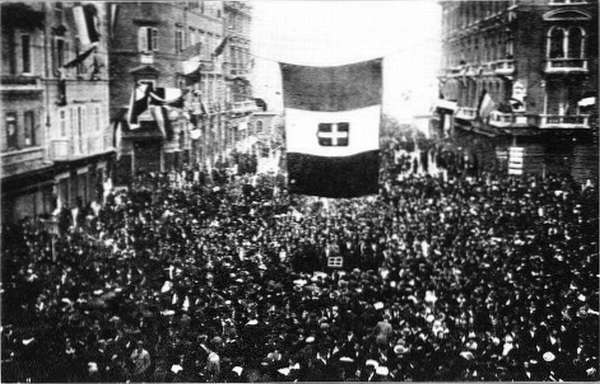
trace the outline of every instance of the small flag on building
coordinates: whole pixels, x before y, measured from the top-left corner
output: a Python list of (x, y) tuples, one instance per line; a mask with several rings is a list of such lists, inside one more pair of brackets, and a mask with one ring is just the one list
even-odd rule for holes
[(290, 192), (295, 193), (337, 198), (361, 196), (378, 193), (379, 157), (379, 132), (381, 113), (382, 75), (382, 59), (375, 59), (369, 61), (333, 67), (312, 67), (281, 63), (283, 92), (286, 121), (287, 159)]
[(140, 84), (135, 88), (133, 89), (130, 101), (127, 121), (129, 125), (130, 129), (134, 129), (139, 128), (138, 116), (148, 109), (148, 104), (149, 92), (150, 88), (148, 84)]
[(217, 56), (221, 55), (225, 48), (230, 37), (229, 36), (225, 36), (221, 42), (216, 48), (213, 54), (214, 57), (219, 57)]
[(80, 64), (96, 50), (96, 46), (94, 45), (82, 53), (80, 54), (75, 58), (62, 66), (65, 68), (70, 68)]
[(93, 4), (87, 4), (83, 5), (75, 5), (72, 9), (73, 15), (78, 36), (82, 45), (87, 46), (98, 43), (100, 35), (98, 26), (99, 24), (98, 12), (96, 8)]
[(479, 117), (483, 120), (487, 119), (491, 112), (497, 108), (496, 104), (488, 92), (484, 90), (479, 103), (478, 112)]

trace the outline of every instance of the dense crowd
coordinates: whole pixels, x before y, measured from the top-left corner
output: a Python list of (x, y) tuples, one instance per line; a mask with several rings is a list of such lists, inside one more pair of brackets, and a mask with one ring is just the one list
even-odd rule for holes
[[(429, 156), (455, 171), (434, 178), (425, 171), (424, 160), (414, 162), (413, 149), (396, 142), (382, 154), (382, 189), (380, 195), (354, 199), (331, 200), (287, 195), (283, 178), (270, 176), (198, 177), (188, 174), (144, 175), (130, 189), (111, 193), (102, 208), (81, 211), (74, 223), (68, 213), (61, 216), (61, 232), (53, 245), (47, 228), (32, 220), (3, 232), (2, 374), (4, 381), (238, 381), (349, 380), (373, 381), (438, 380), (598, 380), (599, 325), (598, 308), (598, 192), (591, 184), (582, 188), (562, 178), (511, 178), (457, 171), (452, 156)], [(327, 268), (327, 257), (344, 256), (343, 269)]]

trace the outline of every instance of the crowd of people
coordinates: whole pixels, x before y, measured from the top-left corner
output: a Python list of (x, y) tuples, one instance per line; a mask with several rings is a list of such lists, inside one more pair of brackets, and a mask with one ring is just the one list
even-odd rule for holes
[[(33, 219), (4, 231), (2, 266), (2, 374), (4, 381), (216, 381), (221, 382), (347, 380), (351, 381), (518, 380), (598, 380), (599, 325), (598, 300), (598, 191), (591, 184), (583, 188), (561, 177), (523, 178), (455, 172), (436, 177), (416, 169), (409, 154), (415, 150), (395, 143), (382, 152), (381, 192), (376, 196), (335, 200), (287, 194), (282, 177), (247, 175), (198, 178), (187, 175), (144, 175), (129, 189), (111, 193), (101, 209), (79, 213), (83, 219), (63, 223), (57, 237)], [(328, 268), (328, 257), (343, 256), (342, 268)], [(436, 156), (448, 163), (452, 157)]]

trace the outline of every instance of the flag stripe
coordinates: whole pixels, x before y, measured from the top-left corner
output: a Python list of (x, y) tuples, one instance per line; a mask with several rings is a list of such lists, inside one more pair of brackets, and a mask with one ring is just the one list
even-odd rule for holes
[(89, 39), (91, 43), (99, 42), (99, 33), (96, 28), (97, 10), (93, 4), (86, 4), (83, 9), (84, 9), (85, 18)]
[(373, 150), (349, 156), (337, 157), (317, 156), (294, 152), (287, 153), (287, 162), (289, 183), (289, 192), (296, 193), (327, 197), (340, 197), (345, 198), (378, 193), (379, 159), (379, 150)]
[(362, 108), (381, 104), (382, 90), (382, 58), (369, 61), (339, 66), (327, 67), (317, 67), (303, 66), (285, 63), (280, 63), (283, 83), (284, 107), (289, 108), (316, 111), (342, 111)]
[[(309, 111), (290, 109), (285, 109), (286, 125), (286, 143), (288, 152), (296, 152), (320, 156), (348, 156), (363, 152), (379, 149), (379, 130), (381, 114), (381, 107), (377, 105), (370, 107), (347, 111), (333, 112)], [(336, 124), (338, 123), (348, 123), (347, 135), (349, 144), (345, 146), (331, 146), (319, 145), (319, 124)]]
[(85, 46), (91, 44), (91, 41), (87, 26), (87, 19), (84, 10), (83, 6), (79, 5), (75, 5), (72, 9), (73, 14), (78, 36), (80, 40), (81, 44)]

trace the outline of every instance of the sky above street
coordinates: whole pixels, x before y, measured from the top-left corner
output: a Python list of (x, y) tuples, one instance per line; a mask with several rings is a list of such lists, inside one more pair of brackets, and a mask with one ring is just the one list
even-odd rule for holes
[(254, 84), (255, 95), (266, 98), (274, 109), (282, 108), (278, 93), (281, 87), (278, 61), (300, 64), (320, 66), (344, 64), (384, 56), (384, 87), (383, 108), (385, 112), (403, 121), (417, 114), (427, 113), (437, 93), (436, 74), (439, 66), (440, 6), (433, 0), (342, 1), (288, 1), (258, 0), (251, 3), (253, 7), (252, 36), (255, 59)]

